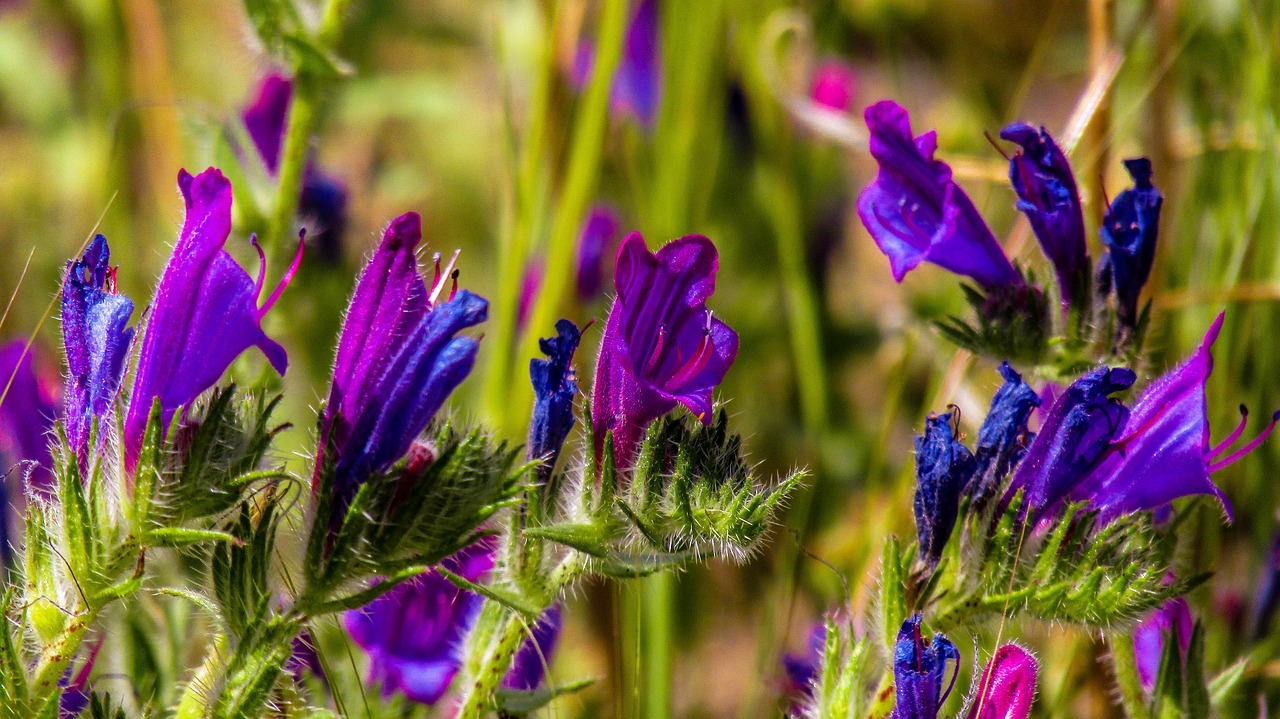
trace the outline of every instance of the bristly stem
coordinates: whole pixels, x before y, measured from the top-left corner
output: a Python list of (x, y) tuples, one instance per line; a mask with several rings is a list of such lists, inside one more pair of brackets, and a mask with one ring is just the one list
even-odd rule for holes
[(1115, 633), (1109, 640), (1109, 656), (1120, 693), (1121, 705), (1128, 719), (1152, 719), (1145, 702), (1145, 698), (1137, 668), (1132, 633)]

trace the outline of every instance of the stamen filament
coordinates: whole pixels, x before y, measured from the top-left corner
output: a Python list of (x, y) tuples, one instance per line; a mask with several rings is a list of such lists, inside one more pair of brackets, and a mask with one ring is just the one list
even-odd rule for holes
[[(460, 249), (456, 249), (447, 265), (442, 271), (437, 269), (436, 277), (433, 283), (432, 290), (428, 298), (428, 305), (434, 307), (444, 287), (443, 278), (447, 276), (453, 276), (456, 263), (460, 253)], [(437, 268), (439, 268), (438, 260), (437, 262)]]
[[(304, 253), (305, 243), (305, 228), (299, 232), (298, 247), (292, 262), (271, 294), (263, 305), (259, 308), (257, 313), (259, 318), (263, 317), (277, 301), (294, 277), (300, 265)], [(259, 280), (260, 288), (265, 274), (265, 260)], [(262, 250), (259, 248), (260, 256)]]
[(1271, 421), (1258, 437), (1243, 447), (1222, 460), (1210, 465), (1208, 469), (1210, 474), (1214, 473), (1232, 464), (1247, 455), (1263, 443), (1271, 434), (1280, 418), (1280, 411), (1273, 413)]
[(1223, 453), (1230, 445), (1236, 442), (1243, 433), (1247, 422), (1249, 412), (1245, 405), (1241, 403), (1240, 407), (1241, 419), (1236, 428), (1222, 441), (1217, 445), (1211, 448), (1205, 458), (1211, 460)]

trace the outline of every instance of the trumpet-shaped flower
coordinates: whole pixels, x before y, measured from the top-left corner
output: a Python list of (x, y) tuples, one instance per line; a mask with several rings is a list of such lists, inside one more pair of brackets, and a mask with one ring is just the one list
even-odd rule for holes
[[(896, 700), (891, 719), (937, 719), (939, 710), (954, 686), (958, 671), (959, 653), (955, 645), (942, 634), (935, 635), (931, 643), (927, 643), (921, 631), (922, 617), (917, 614), (907, 619), (902, 625), (894, 648), (893, 667)], [(955, 663), (949, 685), (943, 689), (948, 659)]]
[(448, 397), (472, 369), (479, 342), (456, 334), (487, 319), (487, 300), (464, 290), (442, 302), (440, 296), (450, 276), (456, 281), (452, 266), (442, 271), (437, 257), (436, 276), (430, 291), (419, 274), (415, 251), (421, 239), (421, 221), (417, 213), (408, 213), (391, 222), (378, 249), (360, 276), (339, 339), (331, 388), (322, 424), (320, 453), (334, 451), (334, 522), (342, 516), (359, 487), (375, 472), (384, 471), (405, 455)]
[(927, 417), (924, 434), (915, 438), (917, 488), (914, 499), (914, 510), (918, 533), (920, 557), (931, 566), (936, 565), (956, 523), (961, 493), (975, 471), (976, 462), (973, 455), (956, 437), (952, 424), (953, 414), (949, 413)]
[(983, 672), (966, 719), (1026, 719), (1029, 715), (1035, 692), (1036, 677), (1038, 666), (1034, 656), (1028, 651), (1014, 644), (1000, 646)]
[(1004, 361), (998, 369), (1005, 381), (993, 397), (989, 411), (979, 430), (976, 451), (976, 468), (965, 490), (980, 500), (1006, 477), (1012, 467), (1016, 465), (1025, 451), (1025, 444), (1029, 439), (1028, 422), (1032, 413), (1041, 403), (1041, 398), (1008, 363)]
[(607, 432), (612, 432), (619, 466), (629, 466), (645, 429), (655, 420), (683, 404), (706, 425), (712, 420), (712, 394), (734, 361), (738, 348), (738, 335), (705, 306), (714, 289), (719, 255), (709, 238), (692, 234), (666, 244), (655, 254), (649, 251), (638, 232), (627, 237), (619, 251), (615, 273), (616, 298), (607, 320), (597, 367), (592, 402), (592, 417), (597, 453), (601, 450)]
[(1125, 160), (1124, 165), (1134, 181), (1134, 186), (1121, 192), (1112, 202), (1104, 216), (1101, 231), (1102, 241), (1108, 249), (1108, 256), (1104, 260), (1104, 273), (1115, 292), (1117, 319), (1122, 327), (1132, 330), (1138, 319), (1138, 303), (1141, 292), (1149, 276), (1154, 261), (1163, 197), (1151, 182), (1152, 166), (1147, 158)]
[(249, 347), (258, 346), (275, 370), (283, 375), (288, 365), (284, 348), (264, 333), (260, 322), (290, 282), (301, 257), (301, 246), (292, 266), (270, 296), (259, 306), (265, 275), (265, 260), (259, 247), (260, 265), (257, 282), (223, 249), (231, 230), (232, 186), (216, 168), (210, 168), (194, 177), (182, 169), (177, 180), (186, 204), (186, 218), (182, 231), (158, 284), (143, 331), (136, 373), (124, 426), (127, 465), (134, 467), (154, 398), (160, 398), (163, 427), (167, 427), (177, 408), (188, 405), (217, 381), (236, 358)]
[(103, 433), (107, 430), (121, 383), (126, 359), (135, 330), (126, 326), (133, 310), (133, 301), (115, 290), (115, 269), (109, 265), (110, 250), (105, 237), (99, 234), (87, 246), (81, 258), (70, 262), (62, 291), (61, 316), (64, 351), (68, 368), (68, 384), (65, 400), (65, 422), (68, 439), (75, 450), (82, 468), (87, 463), (92, 422), (96, 419)]
[(1015, 123), (1003, 128), (1000, 138), (1019, 144), (1023, 148), (1010, 161), (1009, 177), (1019, 199), (1017, 206), (1027, 217), (1042, 248), (1053, 264), (1058, 280), (1063, 303), (1070, 304), (1075, 289), (1080, 289), (1091, 270), (1086, 243), (1082, 206), (1072, 171), (1063, 152), (1044, 128), (1037, 129), (1022, 123)]
[(865, 110), (865, 118), (870, 134), (870, 152), (880, 167), (876, 180), (862, 191), (858, 199), (858, 215), (880, 249), (889, 259), (894, 278), (900, 282), (908, 272), (926, 260), (955, 273), (970, 277), (988, 290), (1025, 284), (1022, 277), (1013, 266), (968, 196), (953, 180), (951, 168), (945, 163), (935, 159), (936, 135), (933, 130), (918, 137), (913, 136), (907, 111), (892, 101), (881, 101)]

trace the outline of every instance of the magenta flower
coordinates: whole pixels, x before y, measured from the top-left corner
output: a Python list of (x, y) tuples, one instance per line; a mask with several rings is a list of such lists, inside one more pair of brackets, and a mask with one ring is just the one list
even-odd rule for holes
[(69, 374), (64, 419), (68, 440), (77, 453), (80, 465), (84, 467), (88, 461), (90, 434), (93, 421), (98, 420), (100, 432), (104, 434), (109, 430), (128, 352), (134, 335), (134, 329), (126, 327), (133, 309), (133, 301), (115, 290), (115, 269), (109, 265), (110, 250), (105, 237), (99, 234), (89, 243), (80, 259), (68, 263), (68, 270), (62, 290), (61, 319), (64, 349)]
[(605, 279), (604, 275), (606, 258), (615, 246), (620, 223), (616, 213), (607, 205), (596, 205), (591, 208), (580, 232), (577, 255), (577, 291), (579, 301), (586, 302), (594, 299), (601, 294), (604, 289)]
[[(612, 111), (616, 114), (630, 114), (648, 129), (654, 124), (661, 97), (661, 54), (657, 0), (640, 0), (626, 31), (621, 59), (613, 79), (610, 99)], [(584, 89), (590, 78), (595, 59), (595, 46), (587, 40), (578, 45), (571, 76), (572, 83), (579, 89)]]
[[(927, 643), (921, 631), (922, 617), (918, 614), (907, 619), (901, 627), (894, 649), (893, 668), (896, 699), (891, 719), (937, 719), (939, 710), (954, 686), (958, 673), (959, 652), (955, 645), (942, 634), (936, 634), (931, 643)], [(947, 661), (954, 662), (950, 683), (944, 691)]]
[(862, 191), (858, 199), (858, 216), (881, 250), (889, 258), (894, 279), (900, 283), (907, 273), (925, 260), (957, 274), (968, 276), (988, 290), (1009, 286), (1020, 287), (1025, 283), (964, 191), (953, 181), (950, 166), (933, 158), (936, 147), (936, 133), (931, 131), (914, 138), (907, 110), (887, 99), (867, 108), (865, 118), (870, 134), (870, 151), (880, 167), (876, 180)]
[(487, 319), (487, 300), (463, 290), (441, 302), (441, 293), (451, 277), (456, 291), (456, 274), (451, 265), (441, 271), (437, 255), (436, 276), (429, 291), (418, 271), (416, 249), (421, 239), (421, 219), (411, 211), (392, 222), (359, 280), (347, 312), (337, 348), (332, 384), (321, 428), (320, 454), (333, 450), (335, 497), (333, 523), (340, 519), (358, 488), (374, 473), (384, 471), (408, 453), (411, 446), (449, 396), (471, 371), (479, 345), (478, 339), (454, 335)]
[(1141, 621), (1133, 631), (1134, 652), (1139, 677), (1144, 690), (1149, 694), (1154, 688), (1164, 652), (1165, 643), (1171, 636), (1176, 639), (1184, 663), (1186, 659), (1194, 623), (1186, 600), (1180, 597), (1166, 602)]
[(597, 452), (601, 451), (606, 433), (612, 431), (618, 466), (629, 466), (647, 426), (682, 403), (705, 425), (712, 421), (712, 390), (722, 381), (738, 352), (738, 336), (729, 326), (713, 316), (705, 303), (714, 291), (719, 256), (713, 243), (701, 235), (689, 235), (666, 244), (654, 255), (637, 232), (628, 236), (619, 250), (615, 272), (616, 297), (607, 320), (597, 367), (592, 402), (592, 420)]
[[(397, 587), (362, 609), (349, 611), (343, 614), (344, 625), (352, 638), (368, 655), (370, 663), (369, 685), (379, 685), (384, 698), (398, 691), (412, 701), (433, 705), (444, 695), (461, 665), (461, 644), (483, 601), (478, 595), (463, 591), (436, 572), (430, 572)], [(493, 566), (492, 547), (484, 542), (470, 546), (442, 563), (449, 570), (473, 582), (480, 582)]]
[(144, 328), (134, 383), (124, 427), (127, 466), (131, 471), (136, 462), (153, 400), (159, 397), (163, 411), (162, 421), (165, 428), (179, 407), (185, 407), (216, 383), (233, 361), (248, 348), (258, 346), (276, 371), (283, 374), (288, 366), (285, 349), (262, 330), (261, 321), (290, 282), (301, 257), (301, 245), (293, 264), (270, 296), (259, 306), (265, 275), (265, 260), (259, 247), (260, 267), (256, 283), (224, 248), (231, 230), (232, 186), (217, 168), (210, 168), (194, 177), (182, 169), (177, 180), (186, 204), (186, 218), (182, 231), (158, 284)]
[(858, 77), (851, 67), (839, 60), (834, 58), (821, 61), (814, 70), (811, 81), (810, 98), (817, 105), (838, 112), (847, 112), (853, 104), (858, 84)]
[[(319, 171), (314, 162), (308, 162), (304, 174), (298, 209), (299, 214), (310, 219), (313, 225), (307, 238), (317, 249), (322, 260), (337, 261), (340, 257), (342, 236), (346, 223), (347, 192), (341, 182)], [(264, 77), (259, 85), (256, 98), (243, 112), (242, 117), (249, 135), (263, 161), (265, 167), (273, 175), (278, 172), (287, 119), (292, 97), (292, 82), (284, 75), (273, 73)]]
[(1012, 643), (998, 648), (995, 654), (984, 670), (975, 696), (972, 700), (965, 719), (1026, 719), (1029, 715), (1035, 692), (1036, 677), (1038, 666), (1034, 656), (1027, 650)]
[(1043, 126), (1038, 130), (1023, 123), (1015, 123), (1003, 128), (1000, 138), (1019, 144), (1023, 148), (1010, 161), (1009, 177), (1019, 199), (1017, 206), (1027, 217), (1042, 248), (1053, 264), (1064, 304), (1070, 304), (1074, 291), (1083, 287), (1091, 271), (1086, 242), (1082, 205), (1072, 171), (1064, 154)]

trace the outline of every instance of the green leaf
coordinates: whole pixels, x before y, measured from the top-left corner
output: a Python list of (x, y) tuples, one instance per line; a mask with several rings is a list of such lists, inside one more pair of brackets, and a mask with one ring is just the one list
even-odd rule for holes
[(548, 704), (557, 697), (577, 692), (594, 684), (597, 679), (591, 678), (585, 678), (554, 687), (547, 687), (532, 691), (522, 691), (504, 688), (499, 688), (494, 697), (500, 715), (505, 716), (509, 715), (518, 716), (525, 715), (537, 710)]
[(1248, 667), (1248, 658), (1241, 658), (1214, 677), (1208, 686), (1211, 705), (1215, 708), (1221, 707), (1231, 695), (1245, 674)]

